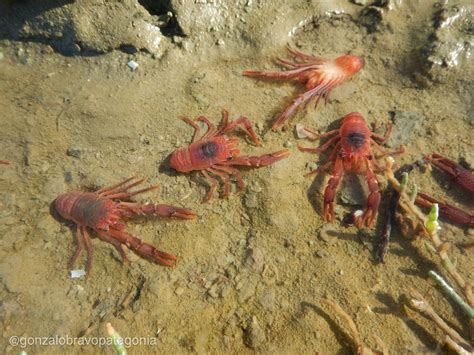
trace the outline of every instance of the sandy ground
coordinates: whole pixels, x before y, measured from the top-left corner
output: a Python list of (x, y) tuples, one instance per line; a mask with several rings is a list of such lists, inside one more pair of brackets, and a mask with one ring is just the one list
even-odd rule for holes
[[(390, 8), (382, 7), (381, 23), (365, 8), (346, 1), (330, 2), (215, 2), (175, 2), (182, 33), (165, 37), (157, 53), (140, 50), (133, 54), (111, 47), (102, 53), (67, 55), (45, 41), (29, 38), (14, 40), (4, 35), (0, 41), (0, 159), (12, 160), (11, 166), (0, 166), (0, 238), (1, 352), (18, 353), (20, 348), (9, 345), (10, 337), (105, 336), (105, 323), (110, 322), (125, 337), (153, 337), (154, 346), (133, 346), (130, 352), (181, 353), (351, 353), (351, 342), (333, 312), (317, 300), (321, 297), (332, 297), (353, 317), (365, 342), (375, 347), (374, 334), (380, 335), (393, 353), (420, 353), (434, 351), (444, 336), (428, 320), (416, 315), (413, 321), (404, 310), (408, 289), (414, 287), (427, 296), (442, 316), (461, 333), (468, 334), (466, 317), (426, 280), (428, 270), (443, 271), (436, 256), (426, 251), (421, 240), (412, 242), (395, 230), (386, 264), (377, 264), (374, 255), (382, 222), (380, 218), (374, 231), (358, 231), (339, 222), (344, 214), (359, 208), (338, 199), (336, 228), (337, 237), (332, 244), (320, 239), (322, 194), (328, 175), (311, 180), (302, 176), (319, 157), (297, 151), (296, 144), (313, 145), (295, 138), (293, 128), (279, 133), (267, 132), (272, 120), (300, 89), (297, 84), (255, 80), (241, 76), (243, 69), (277, 69), (273, 58), (283, 56), (286, 43), (309, 53), (330, 57), (350, 52), (364, 57), (367, 66), (349, 82), (334, 90), (331, 102), (315, 111), (298, 113), (290, 125), (301, 122), (324, 132), (348, 112), (358, 111), (379, 127), (394, 117), (396, 139), (390, 145), (406, 144), (408, 153), (396, 159), (399, 165), (412, 162), (433, 151), (472, 164), (472, 92), (473, 62), (463, 61), (429, 70), (422, 54), (433, 32), (433, 19), (440, 8), (430, 1), (390, 2)], [(70, 279), (67, 264), (76, 246), (73, 231), (50, 216), (49, 205), (62, 192), (110, 185), (134, 174), (150, 176), (150, 183), (160, 183), (160, 189), (140, 197), (139, 201), (154, 201), (187, 207), (199, 213), (196, 221), (157, 220), (128, 223), (128, 231), (163, 250), (179, 256), (175, 269), (155, 265), (129, 252), (130, 265), (124, 266), (113, 246), (94, 238), (95, 255), (90, 279)], [(259, 148), (239, 134), (242, 152), (257, 155), (289, 147), (293, 155), (270, 167), (243, 172), (247, 190), (223, 200), (216, 197), (208, 204), (200, 204), (207, 187), (197, 176), (177, 175), (167, 166), (166, 157), (177, 148), (190, 143), (192, 129), (177, 118), (180, 114), (194, 117), (203, 114), (218, 124), (221, 108), (228, 108), (233, 116), (249, 116), (264, 144)], [(473, 199), (442, 174), (415, 171), (411, 178), (423, 191), (471, 210)], [(26, 346), (27, 353), (112, 353), (111, 347)], [(442, 237), (454, 243), (472, 241), (472, 231), (443, 221)], [(460, 272), (472, 279), (474, 268), (471, 255), (452, 248)], [(344, 192), (351, 195), (364, 178), (345, 185)], [(135, 72), (126, 65), (131, 58), (140, 65)], [(408, 121), (397, 124), (397, 117), (409, 117)], [(414, 122), (413, 130), (402, 130)], [(82, 257), (76, 266), (85, 265)]]

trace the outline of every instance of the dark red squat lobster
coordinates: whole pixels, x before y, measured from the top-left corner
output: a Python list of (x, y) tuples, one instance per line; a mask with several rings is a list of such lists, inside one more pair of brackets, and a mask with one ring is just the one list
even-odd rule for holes
[[(211, 198), (217, 187), (217, 181), (215, 177), (220, 178), (224, 183), (224, 190), (223, 197), (227, 197), (230, 192), (230, 176), (234, 176), (237, 181), (239, 192), (244, 189), (244, 183), (240, 173), (236, 166), (253, 167), (260, 167), (267, 166), (290, 155), (289, 150), (285, 149), (273, 153), (260, 156), (240, 156), (240, 150), (236, 148), (238, 141), (238, 137), (228, 137), (226, 134), (241, 125), (252, 140), (257, 145), (261, 144), (247, 117), (240, 117), (234, 120), (229, 120), (229, 114), (227, 110), (222, 110), (222, 124), (217, 128), (204, 116), (197, 117), (194, 121), (184, 116), (180, 118), (195, 129), (191, 144), (187, 147), (176, 150), (170, 157), (170, 166), (179, 172), (185, 173), (193, 171), (200, 171), (210, 185), (210, 189), (202, 202), (208, 202)], [(202, 137), (198, 139), (200, 128), (196, 121), (200, 121), (205, 123), (207, 127), (207, 131)]]
[[(450, 175), (456, 183), (473, 193), (474, 191), (474, 174), (469, 170), (463, 167), (455, 162), (436, 153), (431, 153), (433, 155), (425, 157), (425, 160), (429, 162), (434, 166)], [(474, 225), (474, 216), (472, 212), (467, 212), (456, 207), (437, 200), (430, 196), (420, 192), (417, 193), (416, 204), (424, 207), (431, 208), (432, 204), (437, 203), (439, 207), (439, 214), (455, 222), (473, 227)]]
[(138, 216), (150, 216), (171, 217), (183, 219), (195, 219), (197, 214), (187, 209), (161, 204), (141, 204), (133, 201), (131, 197), (157, 188), (157, 185), (129, 193), (129, 189), (142, 183), (147, 179), (142, 179), (135, 181), (135, 177), (131, 177), (116, 185), (98, 190), (94, 192), (69, 192), (58, 197), (54, 202), (54, 207), (61, 217), (75, 223), (77, 227), (76, 233), (78, 242), (76, 251), (70, 262), (70, 267), (72, 267), (85, 246), (88, 254), (86, 264), (86, 278), (89, 274), (91, 269), (93, 254), (93, 248), (89, 234), (89, 230), (95, 231), (101, 239), (113, 245), (121, 256), (124, 262), (128, 261), (127, 256), (121, 245), (126, 246), (140, 256), (159, 264), (167, 266), (174, 266), (175, 256), (158, 250), (153, 246), (126, 232), (123, 220)]
[(304, 130), (307, 136), (313, 140), (321, 138), (331, 137), (329, 140), (317, 148), (306, 148), (298, 146), (301, 151), (320, 153), (325, 151), (334, 145), (334, 147), (326, 163), (306, 175), (312, 175), (332, 168), (332, 174), (324, 193), (324, 199), (323, 218), (326, 223), (329, 214), (331, 217), (331, 221), (334, 222), (334, 211), (333, 202), (336, 195), (338, 185), (342, 176), (346, 172), (359, 174), (365, 171), (366, 179), (368, 184), (369, 194), (367, 201), (367, 205), (362, 215), (356, 218), (355, 224), (360, 228), (365, 224), (370, 228), (373, 226), (380, 202), (381, 198), (377, 179), (373, 171), (373, 165), (379, 169), (375, 161), (376, 157), (372, 154), (371, 147), (372, 145), (382, 154), (376, 158), (380, 158), (386, 155), (404, 153), (403, 145), (398, 151), (392, 152), (387, 152), (375, 141), (384, 142), (389, 138), (391, 131), (391, 125), (387, 125), (387, 130), (385, 136), (380, 136), (370, 131), (361, 113), (353, 112), (348, 114), (342, 119), (342, 123), (339, 129), (333, 130), (323, 134), (319, 134), (306, 128)]
[(279, 72), (275, 71), (266, 71), (246, 70), (242, 73), (247, 76), (251, 76), (276, 79), (298, 80), (305, 86), (306, 92), (300, 95), (280, 114), (272, 125), (272, 129), (275, 131), (282, 127), (287, 119), (294, 114), (298, 107), (303, 104), (307, 106), (312, 99), (316, 97), (315, 108), (323, 97), (326, 103), (329, 95), (333, 87), (341, 83), (364, 67), (364, 59), (353, 55), (343, 55), (331, 60), (316, 56), (306, 54), (291, 48), (287, 47), (288, 52), (297, 60), (293, 62), (283, 59), (277, 59), (277, 63), (292, 70), (283, 71)]

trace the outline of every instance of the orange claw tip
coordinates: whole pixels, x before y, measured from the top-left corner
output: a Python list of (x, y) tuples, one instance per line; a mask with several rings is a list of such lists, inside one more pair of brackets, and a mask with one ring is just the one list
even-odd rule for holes
[(282, 159), (291, 155), (291, 153), (288, 149), (284, 149), (279, 151), (278, 151), (272, 154), (273, 157), (280, 159)]
[(197, 214), (193, 211), (186, 209), (181, 209), (176, 212), (175, 217), (176, 217), (184, 219), (195, 219), (197, 218)]

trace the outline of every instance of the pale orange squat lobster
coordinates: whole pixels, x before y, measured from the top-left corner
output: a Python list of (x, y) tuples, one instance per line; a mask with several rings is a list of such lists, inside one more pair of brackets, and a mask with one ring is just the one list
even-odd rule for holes
[(268, 71), (244, 70), (243, 75), (265, 78), (288, 80), (299, 80), (305, 87), (306, 91), (300, 95), (289, 105), (285, 109), (277, 118), (271, 127), (275, 131), (281, 128), (290, 116), (294, 114), (301, 104), (306, 108), (313, 98), (316, 100), (314, 106), (316, 107), (322, 98), (327, 102), (329, 94), (333, 88), (358, 72), (364, 67), (364, 60), (358, 56), (352, 55), (343, 55), (333, 59), (327, 59), (317, 56), (309, 55), (288, 47), (288, 52), (294, 57), (295, 61), (291, 61), (283, 59), (277, 59), (277, 63), (290, 69), (286, 71)]

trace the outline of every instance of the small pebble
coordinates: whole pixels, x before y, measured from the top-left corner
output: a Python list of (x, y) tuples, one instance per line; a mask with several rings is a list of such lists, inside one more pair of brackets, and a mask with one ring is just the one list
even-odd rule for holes
[(86, 274), (85, 270), (79, 269), (75, 270), (71, 270), (70, 272), (70, 276), (72, 279), (79, 278), (80, 278), (86, 275)]
[(82, 149), (73, 147), (69, 148), (68, 147), (66, 154), (69, 156), (80, 159), (83, 152)]
[(307, 163), (306, 166), (309, 171), (313, 171), (317, 169), (318, 167), (318, 165), (314, 162), (310, 162), (312, 163)]
[(254, 193), (247, 194), (244, 201), (246, 207), (249, 208), (255, 208), (259, 205), (257, 197)]
[(353, 3), (359, 5), (364, 6), (368, 4), (368, 0), (352, 0)]
[(257, 349), (261, 346), (266, 342), (266, 338), (265, 333), (261, 326), (259, 324), (257, 318), (253, 316), (247, 327), (245, 331), (246, 335), (245, 340), (246, 345), (253, 349)]
[(250, 187), (251, 191), (255, 192), (256, 193), (260, 193), (262, 191), (262, 187), (260, 186), (258, 182), (255, 181)]
[(129, 68), (133, 71), (134, 71), (138, 68), (139, 64), (133, 60), (130, 60), (127, 64)]
[(71, 172), (70, 171), (66, 171), (64, 174), (65, 180), (67, 183), (71, 183), (73, 181), (73, 177)]
[(293, 144), (291, 141), (287, 141), (284, 143), (284, 147), (286, 148), (290, 148), (294, 145)]
[(208, 295), (212, 297), (213, 298), (217, 298), (219, 296), (218, 287), (216, 284), (214, 285), (207, 291)]
[(326, 224), (320, 229), (319, 233), (319, 237), (328, 244), (330, 245), (334, 244), (337, 240), (337, 230), (332, 226), (328, 224)]
[(341, 269), (338, 271), (339, 275), (344, 275), (344, 271)]
[(177, 287), (175, 290), (175, 294), (178, 296), (182, 295), (184, 292), (184, 288), (180, 287)]
[(315, 252), (315, 255), (320, 258), (326, 257), (327, 255), (327, 253), (321, 250), (319, 250)]

